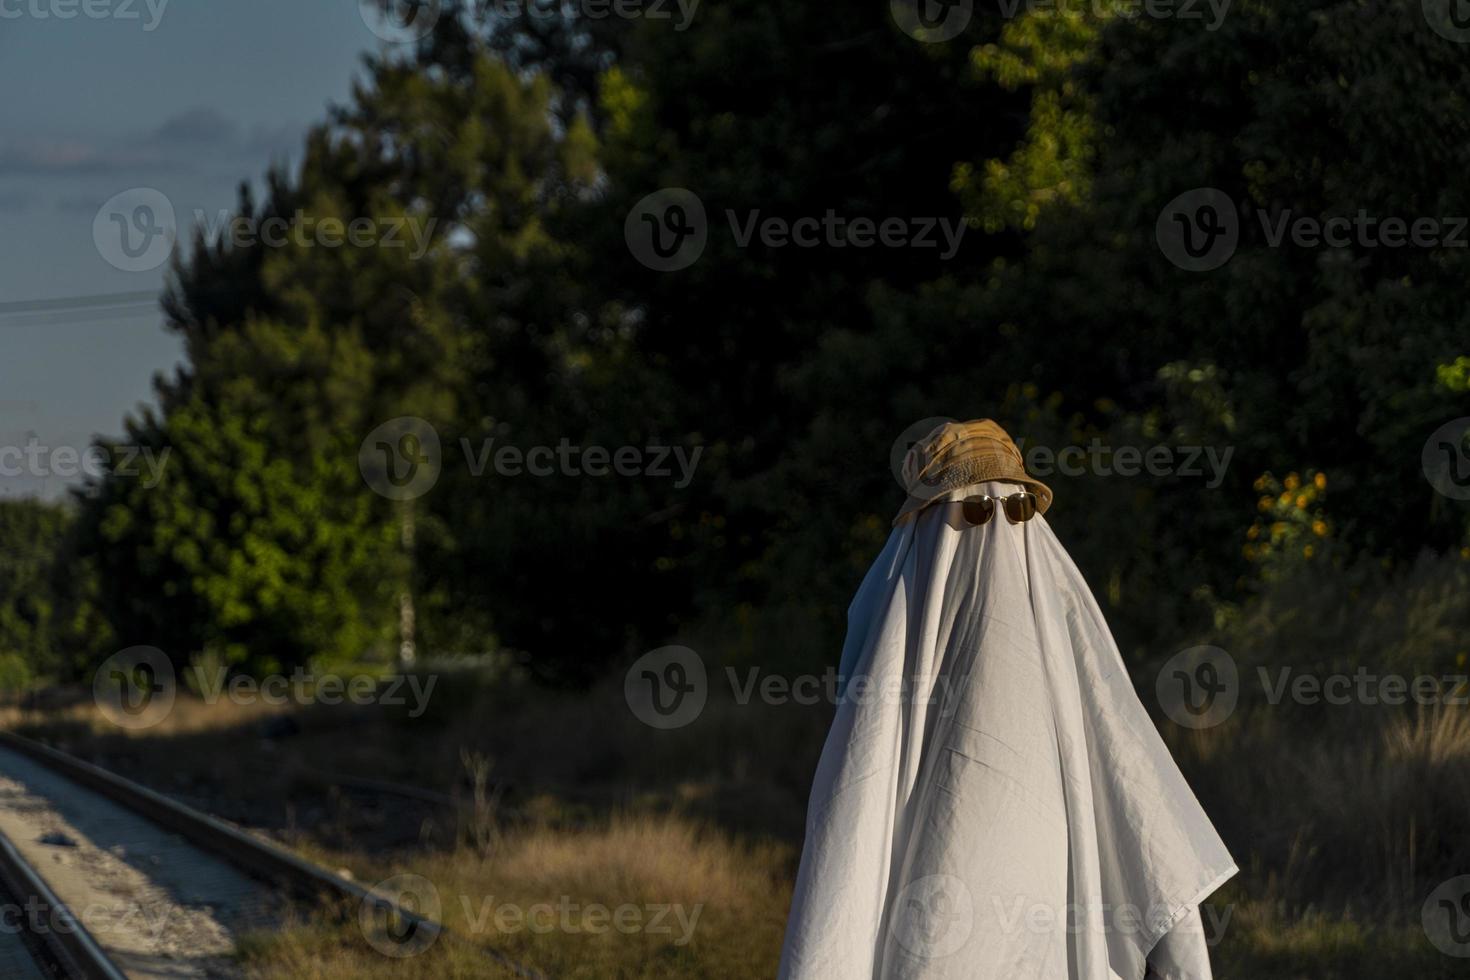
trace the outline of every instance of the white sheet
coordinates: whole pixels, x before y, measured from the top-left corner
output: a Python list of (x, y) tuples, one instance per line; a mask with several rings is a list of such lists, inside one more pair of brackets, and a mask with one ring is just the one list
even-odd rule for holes
[[(803, 853), (779, 972), (792, 980), (854, 980), (861, 977), (990, 980), (1144, 980), (1146, 968), (1166, 980), (1210, 980), (1209, 959), (1197, 905), (1237, 870), (1140, 704), (1106, 624), (1081, 576), (1041, 516), (1013, 526), (1002, 513), (978, 528), (963, 523), (957, 503), (939, 503), (896, 528), (853, 599), (840, 673), (847, 680), (812, 788)], [(950, 494), (1015, 492), (1010, 484), (991, 483)]]

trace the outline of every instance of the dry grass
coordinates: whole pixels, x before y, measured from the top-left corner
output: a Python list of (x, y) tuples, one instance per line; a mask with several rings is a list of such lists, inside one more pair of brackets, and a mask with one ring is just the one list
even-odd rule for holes
[(349, 922), (325, 918), (277, 932), (246, 937), (240, 944), (240, 957), (245, 975), (252, 980), (429, 980), (444, 978), (487, 978), (491, 980), (509, 980), (517, 975), (469, 947), (439, 943), (418, 955), (405, 958), (387, 957), (363, 941), (362, 934)]
[(155, 726), (138, 730), (121, 729), (111, 723), (99, 710), (89, 691), (77, 689), (54, 689), (18, 698), (12, 695), (0, 707), (0, 726), (10, 730), (45, 730), (57, 736), (135, 737), (148, 739), (230, 732), (258, 725), (271, 718), (290, 713), (295, 709), (288, 705), (272, 705), (262, 701), (237, 704), (222, 696), (213, 703), (180, 691), (169, 714)]
[[(776, 968), (810, 780), (831, 711), (820, 706), (741, 704), (715, 696), (696, 724), (674, 732), (654, 731), (631, 717), (618, 678), (584, 692), (546, 692), (502, 676), (489, 683), (469, 673), (443, 675), (428, 713), (412, 719), (387, 708), (291, 708), (289, 735), (268, 735), (279, 708), (202, 703), (184, 696), (166, 724), (135, 734), (110, 732), (85, 697), (26, 710), (6, 708), (0, 719), (241, 822), (270, 832), (309, 856), (372, 883), (403, 872), (424, 876), (441, 895), (443, 921), (470, 940), (564, 978), (769, 977)], [(1419, 923), (1420, 905), (1438, 882), (1470, 870), (1470, 706), (1268, 704), (1259, 694), (1256, 667), (1320, 674), (1366, 668), (1378, 673), (1463, 672), (1469, 612), (1465, 568), (1424, 562), (1397, 580), (1346, 572), (1288, 585), (1223, 619), (1220, 634), (1181, 642), (1214, 642), (1233, 653), (1247, 686), (1235, 715), (1214, 730), (1185, 731), (1163, 724), (1172, 750), (1243, 870), (1216, 898), (1213, 914), (1227, 916), (1214, 956), (1220, 980), (1442, 980), (1463, 975), (1463, 963), (1432, 949)], [(353, 922), (326, 915), (276, 935), (250, 938), (241, 953), (255, 977), (495, 976), (483, 955), (443, 942), (405, 961), (375, 952)], [(588, 905), (649, 907), (681, 906), (694, 929), (686, 943), (677, 918), (668, 932), (585, 929)], [(460, 810), (354, 795), (333, 786), (333, 772), (410, 783), (460, 799)], [(499, 927), (493, 913), (504, 907), (526, 911), (541, 904), (579, 906), (549, 931)], [(1152, 698), (1152, 673), (1138, 671), (1144, 700)]]
[[(1382, 926), (1341, 914), (1330, 914), (1311, 909), (1290, 913), (1280, 904), (1267, 901), (1242, 900), (1228, 906), (1229, 921), (1224, 937), (1211, 955), (1217, 980), (1382, 980), (1411, 977), (1415, 980), (1459, 980), (1464, 977), (1464, 961), (1450, 958), (1431, 946), (1417, 925)], [(1215, 898), (1217, 907), (1238, 897), (1240, 888), (1228, 888)]]
[[(1470, 708), (1453, 678), (1465, 674), (1470, 582), (1465, 562), (1452, 558), (1422, 561), (1394, 579), (1372, 569), (1322, 570), (1316, 578), (1282, 584), (1228, 620), (1219, 635), (1207, 639), (1231, 653), (1241, 671), (1240, 706), (1224, 725), (1187, 733), (1166, 725), (1165, 733), (1181, 766), (1243, 866), (1252, 864), (1252, 898), (1276, 902), (1304, 922), (1337, 915), (1346, 921), (1417, 930), (1422, 901), (1440, 882), (1470, 870)], [(1353, 680), (1345, 703), (1301, 703), (1289, 696), (1272, 703), (1259, 673), (1264, 668), (1275, 684), (1287, 668), (1293, 677), (1367, 676), (1366, 687)], [(1396, 676), (1410, 684), (1420, 676), (1449, 679), (1437, 704), (1388, 703), (1380, 679)]]
[[(779, 953), (789, 892), (790, 848), (776, 845), (742, 846), (716, 830), (672, 816), (616, 816), (602, 826), (570, 832), (535, 826), (505, 834), (495, 855), (481, 855), (468, 850), (426, 853), (388, 861), (371, 854), (316, 852), (311, 857), (347, 868), (366, 883), (401, 874), (418, 875), (432, 883), (441, 905), (440, 919), (458, 935), (561, 978), (751, 978), (772, 976)], [(258, 937), (245, 947), (246, 964), (255, 976), (346, 976), (376, 956), (358, 932), (328, 921), (286, 932), (273, 941)], [(462, 951), (442, 942), (405, 962), (409, 976), (434, 975), (464, 966)]]

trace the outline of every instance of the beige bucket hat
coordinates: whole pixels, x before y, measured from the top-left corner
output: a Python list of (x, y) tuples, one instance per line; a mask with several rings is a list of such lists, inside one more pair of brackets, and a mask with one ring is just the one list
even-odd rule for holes
[(989, 418), (965, 422), (947, 422), (937, 427), (910, 448), (903, 462), (902, 477), (908, 497), (893, 522), (895, 526), (914, 513), (953, 490), (989, 481), (1003, 481), (1021, 484), (1036, 494), (1039, 513), (1045, 513), (1054, 498), (1050, 488), (1026, 474), (1022, 453), (1002, 427)]

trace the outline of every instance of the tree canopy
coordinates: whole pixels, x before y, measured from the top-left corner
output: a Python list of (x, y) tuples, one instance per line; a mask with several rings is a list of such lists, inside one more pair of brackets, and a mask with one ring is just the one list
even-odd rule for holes
[[(1123, 3), (976, 11), (959, 36), (936, 43), (906, 33), (883, 3), (852, 8), (728, 0), (701, 5), (686, 31), (656, 19), (486, 18), (455, 4), (420, 44), (369, 59), (351, 100), (311, 132), (299, 170), (268, 174), (260, 200), (242, 189), (238, 217), (401, 227), (424, 246), (198, 243), (176, 270), (165, 307), (189, 354), (185, 369), (159, 382), (159, 410), (128, 422), (132, 442), (172, 449), (174, 463), (157, 489), (112, 475), (81, 496), (72, 561), (92, 563), (108, 636), (145, 638), (181, 658), (209, 649), (253, 671), (319, 658), (389, 655), (411, 594), (420, 644), (440, 652), (509, 648), (547, 680), (580, 682), (627, 654), (679, 635), (718, 636), (729, 656), (817, 665), (831, 661), (846, 601), (901, 499), (888, 460), (901, 431), (926, 417), (993, 417), (1032, 447), (1085, 446), (1229, 450), (1217, 481), (1187, 472), (1053, 474), (1054, 521), (1131, 645), (1211, 613), (1201, 598), (1243, 596), (1266, 578), (1356, 557), (1390, 563), (1467, 546), (1467, 513), (1423, 479), (1420, 448), (1439, 424), (1470, 413), (1464, 241), (1394, 246), (1355, 230), (1343, 244), (1298, 244), (1294, 221), (1427, 219), (1447, 235), (1470, 208), (1456, 174), (1470, 135), (1464, 103), (1470, 64), (1411, 4), (1237, 0), (1218, 23), (1131, 15)], [(687, 486), (657, 476), (509, 475), (478, 465), (497, 449), (566, 444), (701, 450)], [(443, 467), (433, 488), (410, 502), (375, 494), (358, 471), (358, 448), (377, 425), (403, 416), (427, 420), (439, 438)], [(703, 255), (677, 272), (649, 269), (627, 244), (627, 217), (650, 193), (690, 191), (707, 215)], [(954, 248), (776, 244), (741, 229), (825, 217), (958, 228)], [(1235, 213), (1229, 257), (1216, 268), (1194, 269), (1166, 244), (1170, 208), (1194, 193)], [(51, 664), (48, 612), (11, 601), (0, 618), (7, 641)]]

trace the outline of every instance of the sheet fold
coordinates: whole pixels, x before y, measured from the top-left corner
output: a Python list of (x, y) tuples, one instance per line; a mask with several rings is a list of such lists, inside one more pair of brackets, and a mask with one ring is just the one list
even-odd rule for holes
[[(1236, 869), (1135, 694), (1118, 650), (1085, 582), (1041, 516), (1013, 525), (1002, 515), (976, 528), (963, 522), (958, 504), (940, 502), (895, 529), (853, 599), (841, 664), (841, 697), (813, 783), (803, 852), (779, 975), (792, 980), (849, 980), (860, 977), (986, 980), (1145, 980), (1210, 980), (1208, 952), (1197, 906)], [(1007, 484), (986, 484), (949, 494), (1014, 492)]]

